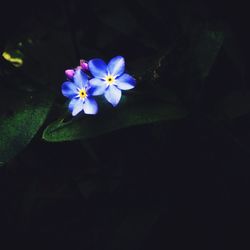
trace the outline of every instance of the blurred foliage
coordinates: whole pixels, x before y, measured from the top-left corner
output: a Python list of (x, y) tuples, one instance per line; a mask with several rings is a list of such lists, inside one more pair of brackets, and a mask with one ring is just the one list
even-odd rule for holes
[(10, 51), (10, 53), (6, 51), (5, 50), (2, 54), (3, 58), (13, 64), (13, 66), (17, 67), (21, 67), (23, 65), (23, 61), (22, 57), (23, 57), (22, 53), (18, 50), (14, 50), (16, 51)]

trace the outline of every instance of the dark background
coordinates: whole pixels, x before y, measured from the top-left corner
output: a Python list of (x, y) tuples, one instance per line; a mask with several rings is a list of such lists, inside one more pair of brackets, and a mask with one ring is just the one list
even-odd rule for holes
[[(74, 1), (38, 2), (31, 4), (23, 2), (5, 2), (1, 14), (1, 52), (18, 40), (29, 37), (50, 43), (50, 39), (59, 30), (66, 30), (65, 40), (70, 40), (70, 56), (52, 77), (47, 87), (56, 93), (55, 104), (46, 121), (47, 125), (55, 119), (59, 108), (66, 101), (60, 94), (60, 85), (64, 80), (63, 70), (77, 65), (80, 58), (87, 59), (100, 56), (106, 60), (118, 54), (123, 55), (131, 64), (138, 58), (150, 57), (168, 48), (174, 48), (169, 57), (164, 61), (165, 65), (160, 71), (160, 81), (153, 83), (173, 90), (188, 110), (190, 114), (184, 119), (122, 129), (89, 140), (59, 143), (49, 143), (41, 139), (42, 129), (25, 149), (0, 170), (0, 229), (11, 238), (23, 236), (32, 238), (48, 232), (61, 241), (56, 249), (69, 242), (69, 249), (181, 249), (189, 247), (204, 249), (248, 249), (250, 209), (249, 195), (250, 187), (250, 115), (244, 108), (249, 106), (250, 100), (242, 104), (240, 99), (228, 107), (236, 110), (237, 116), (223, 120), (209, 119), (217, 110), (216, 103), (231, 93), (249, 93), (249, 70), (248, 66), (249, 44), (249, 25), (248, 8), (238, 2), (227, 3), (212, 1), (205, 2), (195, 1), (155, 1), (151, 2), (139, 1)], [(231, 47), (224, 42), (208, 75), (201, 86), (199, 81), (187, 79), (185, 74), (179, 77), (179, 59), (192, 44), (186, 37), (196, 27), (211, 26), (222, 27), (230, 31)], [(18, 72), (1, 58), (1, 79)], [(53, 51), (41, 51), (53, 61)], [(56, 53), (63, 53), (59, 44)], [(138, 89), (144, 89), (143, 84), (138, 84)], [(64, 36), (52, 39), (65, 39)], [(189, 61), (183, 66), (188, 67)]]

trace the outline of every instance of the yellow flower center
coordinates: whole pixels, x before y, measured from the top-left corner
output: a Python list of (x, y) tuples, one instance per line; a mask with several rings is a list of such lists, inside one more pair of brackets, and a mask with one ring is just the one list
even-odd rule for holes
[(109, 76), (106, 76), (105, 81), (110, 85), (111, 85), (115, 82), (115, 78), (111, 75), (107, 75)]
[(87, 96), (86, 90), (84, 89), (80, 89), (78, 93), (78, 94), (80, 98), (81, 99), (85, 99)]

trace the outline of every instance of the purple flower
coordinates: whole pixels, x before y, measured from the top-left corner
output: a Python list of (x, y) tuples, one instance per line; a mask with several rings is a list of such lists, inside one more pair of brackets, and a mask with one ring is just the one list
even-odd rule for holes
[(86, 61), (82, 59), (80, 61), (80, 65), (82, 69), (84, 72), (88, 72), (89, 68), (88, 70), (88, 65), (87, 61)]
[(70, 103), (69, 104), (69, 109), (73, 116), (77, 115), (79, 112), (84, 111), (85, 114), (96, 114), (98, 110), (98, 107), (96, 102), (93, 98), (91, 94), (92, 89), (90, 85), (88, 80), (88, 76), (80, 69), (76, 69), (72, 77), (72, 81), (67, 81), (62, 84), (62, 94), (66, 97), (71, 99)]
[(67, 69), (66, 71), (65, 69), (65, 74), (67, 78), (71, 80), (71, 78), (72, 80), (75, 72), (75, 70), (71, 69)]
[(94, 87), (92, 95), (100, 95), (104, 94), (105, 98), (109, 102), (115, 107), (119, 102), (121, 97), (121, 90), (127, 90), (131, 89), (135, 87), (136, 81), (133, 77), (128, 74), (124, 73), (125, 69), (125, 59), (121, 56), (117, 56), (112, 58), (108, 64), (108, 66), (102, 59), (93, 59), (89, 61), (88, 66), (89, 70), (94, 77), (94, 78), (89, 81), (90, 85)]

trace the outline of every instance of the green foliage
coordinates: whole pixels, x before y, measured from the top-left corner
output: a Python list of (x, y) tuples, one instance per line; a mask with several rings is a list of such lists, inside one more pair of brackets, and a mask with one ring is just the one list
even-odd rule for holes
[(43, 134), (43, 139), (54, 142), (65, 141), (70, 141), (74, 140), (92, 138), (112, 131), (137, 125), (140, 125), (169, 120), (180, 119), (186, 117), (187, 113), (185, 109), (179, 104), (171, 104), (165, 100), (154, 98), (147, 96), (140, 97), (136, 96), (129, 96), (127, 100), (123, 101), (116, 109), (108, 109), (100, 112), (95, 116), (84, 116), (78, 119), (73, 119), (67, 122), (62, 119), (55, 121), (46, 128)]
[(0, 159), (1, 165), (5, 163), (11, 159), (22, 150), (26, 147), (42, 125), (50, 109), (52, 102), (52, 97), (43, 92), (33, 93), (18, 95), (15, 93), (4, 92), (10, 97), (9, 102), (4, 105), (9, 113), (6, 113), (0, 116)]
[(174, 70), (175, 70), (174, 74), (176, 75), (179, 81), (185, 80), (185, 84), (188, 89), (188, 87), (192, 88), (188, 91), (195, 91), (199, 90), (199, 86), (195, 86), (199, 82), (200, 85), (202, 85), (204, 79), (206, 79), (215, 62), (218, 55), (222, 47), (224, 39), (224, 31), (220, 30), (218, 31), (212, 28), (209, 29), (205, 27), (200, 28), (196, 28), (189, 33), (184, 41), (185, 41), (185, 46), (182, 50), (180, 55), (178, 55), (178, 60), (174, 55), (174, 60), (177, 60)]
[(194, 46), (192, 46), (192, 50), (190, 52), (189, 58), (191, 70), (191, 74), (193, 74), (193, 77), (203, 79), (207, 77), (211, 68), (213, 65), (220, 50), (223, 43), (224, 37), (224, 32), (220, 31), (208, 30), (206, 29), (201, 32), (200, 33), (198, 38), (197, 41), (194, 41)]

